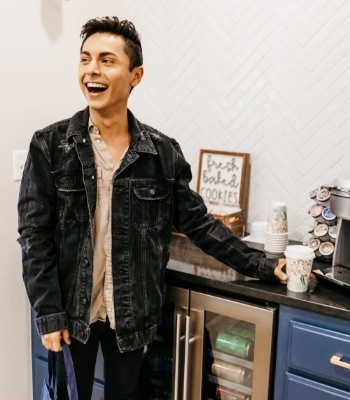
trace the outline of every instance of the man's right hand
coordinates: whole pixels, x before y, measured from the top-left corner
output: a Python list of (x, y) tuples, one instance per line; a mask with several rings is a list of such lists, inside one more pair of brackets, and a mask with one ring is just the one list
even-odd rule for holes
[(52, 332), (47, 334), (41, 335), (42, 344), (46, 349), (51, 351), (58, 352), (62, 351), (61, 340), (62, 339), (64, 340), (63, 341), (69, 345), (71, 343), (70, 341), (70, 337), (68, 329), (65, 329), (61, 331)]

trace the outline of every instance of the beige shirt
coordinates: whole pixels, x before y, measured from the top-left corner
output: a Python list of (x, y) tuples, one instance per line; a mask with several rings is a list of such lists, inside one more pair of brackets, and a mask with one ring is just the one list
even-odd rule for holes
[(89, 120), (89, 131), (92, 143), (97, 173), (97, 201), (93, 227), (94, 255), (92, 300), (91, 303), (90, 324), (98, 320), (105, 321), (108, 315), (111, 329), (115, 329), (114, 297), (113, 294), (112, 261), (111, 253), (112, 247), (111, 224), (111, 209), (113, 178), (121, 163), (127, 149), (119, 160), (115, 161), (108, 147), (100, 135), (98, 128)]

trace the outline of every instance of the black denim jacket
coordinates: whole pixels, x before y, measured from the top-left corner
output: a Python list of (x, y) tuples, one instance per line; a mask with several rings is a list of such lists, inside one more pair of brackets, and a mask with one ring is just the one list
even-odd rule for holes
[[(129, 126), (132, 138), (130, 146), (114, 180), (112, 198), (112, 254), (114, 297), (117, 342), (121, 351), (133, 350), (151, 342), (159, 325), (166, 291), (165, 270), (169, 257), (169, 246), (172, 226), (187, 235), (194, 244), (226, 264), (244, 274), (262, 279), (275, 281), (273, 271), (276, 260), (266, 258), (264, 253), (250, 249), (221, 222), (205, 212), (206, 208), (200, 196), (190, 189), (191, 171), (177, 142), (139, 121), (128, 110)], [(86, 342), (89, 336), (89, 317), (91, 301), (93, 268), (93, 250), (92, 227), (96, 202), (96, 174), (93, 151), (88, 130), (89, 112), (88, 108), (69, 119), (58, 122), (34, 134), (23, 174), (18, 205), (20, 243), (22, 248), (23, 268), (23, 278), (32, 307), (37, 312), (36, 323), (39, 335), (68, 328), (74, 338)]]

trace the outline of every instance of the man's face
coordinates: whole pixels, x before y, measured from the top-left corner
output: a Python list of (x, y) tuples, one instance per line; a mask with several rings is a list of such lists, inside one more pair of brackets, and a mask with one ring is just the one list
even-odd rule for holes
[(85, 42), (81, 51), (79, 67), (79, 80), (81, 89), (88, 102), (90, 109), (105, 113), (115, 113), (118, 109), (126, 107), (131, 88), (137, 85), (141, 80), (143, 72), (142, 67), (136, 67), (130, 73), (129, 69), (130, 61), (128, 55), (124, 52), (125, 39), (121, 36), (105, 33), (97, 33), (90, 36)]

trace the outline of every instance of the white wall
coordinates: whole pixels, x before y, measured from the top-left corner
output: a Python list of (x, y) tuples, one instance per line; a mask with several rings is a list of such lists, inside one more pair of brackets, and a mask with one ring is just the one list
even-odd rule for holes
[(0, 26), (1, 117), (0, 124), (2, 134), (1, 157), (1, 222), (2, 274), (0, 280), (0, 318), (2, 322), (0, 373), (1, 398), (31, 400), (31, 375), (29, 345), (29, 309), (21, 278), (20, 249), (16, 242), (16, 207), (19, 183), (12, 180), (12, 151), (26, 149), (34, 130), (59, 119), (67, 117), (85, 106), (76, 81), (80, 27), (89, 17), (115, 15), (133, 20), (143, 38), (146, 73), (142, 85), (133, 91), (130, 106), (140, 119), (177, 138), (193, 168), (195, 188), (200, 147), (251, 153), (252, 163), (248, 221), (266, 219), (270, 201), (281, 200), (288, 202), (289, 224), (292, 239), (301, 239), (307, 222), (308, 192), (318, 185), (330, 182), (339, 175), (350, 172), (349, 109), (350, 2), (343, 0), (137, 0), (40, 0), (34, 1), (18, 0), (7, 4)]

